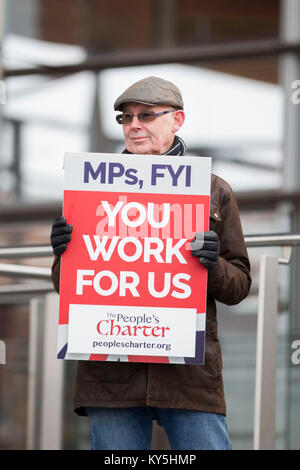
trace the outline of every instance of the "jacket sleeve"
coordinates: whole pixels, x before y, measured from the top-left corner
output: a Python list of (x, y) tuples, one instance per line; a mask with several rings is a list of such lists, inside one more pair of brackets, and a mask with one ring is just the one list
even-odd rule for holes
[(60, 275), (60, 259), (59, 257), (55, 257), (54, 260), (52, 267), (52, 271), (51, 276), (54, 287), (57, 293), (59, 293)]
[(210, 228), (218, 233), (220, 241), (220, 255), (215, 269), (208, 273), (208, 282), (207, 287), (208, 295), (218, 301), (228, 305), (234, 305), (239, 303), (248, 295), (251, 284), (250, 267), (249, 259), (244, 239), (237, 203), (233, 192), (228, 184), (228, 188), (224, 189), (220, 201), (220, 213), (221, 221), (214, 224)]

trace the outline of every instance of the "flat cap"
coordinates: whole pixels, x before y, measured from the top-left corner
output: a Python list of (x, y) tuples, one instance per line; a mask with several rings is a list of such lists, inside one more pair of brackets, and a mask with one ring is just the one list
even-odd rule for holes
[(114, 110), (118, 111), (122, 109), (122, 105), (127, 102), (135, 102), (150, 105), (161, 105), (163, 104), (171, 106), (182, 110), (184, 105), (181, 93), (177, 87), (171, 82), (161, 78), (153, 76), (141, 80), (135, 83), (125, 90), (117, 99), (114, 104)]

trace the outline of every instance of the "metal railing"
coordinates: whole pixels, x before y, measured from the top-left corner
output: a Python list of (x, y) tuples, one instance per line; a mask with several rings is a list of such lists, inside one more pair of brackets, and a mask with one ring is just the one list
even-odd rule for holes
[(76, 73), (83, 71), (99, 71), (110, 68), (115, 68), (135, 66), (144, 66), (156, 64), (181, 63), (187, 64), (215, 62), (220, 60), (223, 61), (263, 57), (277, 57), (289, 53), (299, 54), (300, 50), (300, 45), (299, 41), (285, 41), (277, 39), (262, 39), (253, 41), (244, 41), (224, 43), (166, 48), (144, 49), (140, 51), (123, 51), (119, 52), (98, 54), (88, 58), (80, 63), (51, 66), (38, 66), (14, 69), (4, 69), (3, 74), (5, 79), (12, 77), (32, 75), (64, 75)]
[[(263, 254), (260, 258), (260, 267), (258, 301), (257, 330), (255, 395), (254, 400), (254, 429), (253, 446), (254, 450), (275, 448), (275, 414), (276, 392), (276, 354), (277, 332), (278, 294), (278, 264), (290, 264), (293, 247), (300, 245), (300, 234), (282, 234), (278, 235), (261, 235), (245, 236), (245, 242), (248, 248), (259, 247), (282, 247), (282, 257), (271, 254)], [(0, 263), (0, 275), (24, 277), (51, 281), (51, 269), (38, 267)], [(22, 247), (0, 248), (0, 259), (15, 259), (39, 257), (53, 257), (51, 246), (40, 246), (38, 247)], [(0, 286), (0, 294), (23, 293), (39, 294), (54, 291), (50, 282), (38, 282), (30, 284)]]

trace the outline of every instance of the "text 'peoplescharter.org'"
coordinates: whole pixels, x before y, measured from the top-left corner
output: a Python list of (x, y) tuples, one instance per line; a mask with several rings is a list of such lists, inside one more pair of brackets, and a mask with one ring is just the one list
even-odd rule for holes
[(112, 341), (93, 341), (93, 348), (97, 347), (118, 348), (142, 348), (147, 349), (145, 348), (152, 349), (163, 349), (167, 351), (171, 351), (171, 346), (170, 344), (160, 343), (153, 343), (139, 342), (129, 341), (125, 342), (114, 340)]

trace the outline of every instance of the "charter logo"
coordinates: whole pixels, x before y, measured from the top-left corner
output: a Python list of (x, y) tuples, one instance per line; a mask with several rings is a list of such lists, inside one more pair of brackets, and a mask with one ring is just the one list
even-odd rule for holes
[(6, 364), (6, 346), (4, 341), (2, 340), (0, 340), (0, 364)]

